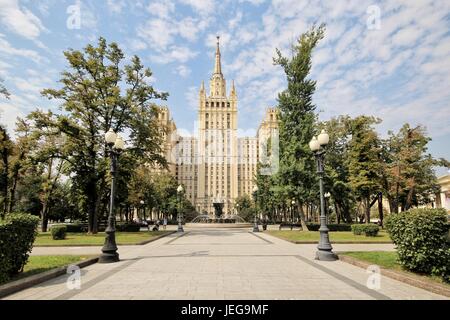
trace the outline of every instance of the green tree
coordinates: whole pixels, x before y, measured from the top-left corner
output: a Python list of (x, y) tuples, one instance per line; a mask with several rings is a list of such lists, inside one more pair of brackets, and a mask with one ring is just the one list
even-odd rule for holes
[(40, 128), (49, 128), (63, 136), (65, 142), (59, 156), (67, 162), (68, 170), (80, 191), (83, 206), (88, 213), (89, 232), (96, 233), (99, 209), (110, 191), (107, 185), (108, 165), (108, 154), (103, 135), (111, 128), (116, 132), (126, 132), (128, 136), (128, 152), (137, 161), (150, 163), (155, 161), (164, 163), (160, 148), (161, 137), (156, 120), (157, 111), (152, 101), (154, 99), (166, 99), (167, 94), (158, 92), (147, 82), (152, 74), (150, 69), (144, 67), (137, 56), (133, 56), (129, 64), (123, 66), (124, 54), (115, 42), (108, 44), (104, 38), (100, 38), (97, 46), (88, 45), (83, 51), (70, 49), (64, 53), (70, 68), (62, 73), (61, 89), (46, 89), (41, 93), (46, 97), (62, 101), (61, 108), (63, 112), (59, 114), (35, 112), (32, 117)]
[(358, 200), (362, 202), (364, 209), (365, 222), (370, 224), (370, 210), (372, 198), (377, 196), (379, 191), (381, 191), (380, 176), (382, 170), (381, 159), (381, 147), (377, 132), (374, 130), (373, 125), (377, 124), (381, 121), (375, 117), (360, 116), (350, 120), (350, 127), (351, 139), (348, 146), (348, 153), (347, 164), (349, 172), (349, 184)]
[(0, 97), (1, 95), (3, 96), (8, 99), (9, 99), (10, 95), (10, 94), (6, 88), (3, 84), (3, 79), (0, 78)]
[(289, 198), (295, 198), (297, 203), (303, 228), (307, 230), (304, 217), (303, 206), (315, 196), (317, 188), (314, 157), (308, 146), (309, 142), (314, 134), (314, 126), (316, 119), (315, 110), (316, 108), (312, 101), (312, 97), (315, 91), (316, 82), (308, 77), (311, 69), (311, 58), (313, 50), (324, 35), (325, 27), (322, 25), (318, 27), (314, 27), (300, 36), (296, 44), (292, 46), (292, 58), (284, 57), (278, 49), (274, 63), (281, 66), (284, 70), (287, 80), (287, 89), (278, 95), (280, 142), (280, 167), (277, 180), (279, 184), (289, 186), (292, 193)]
[(384, 167), (382, 179), (383, 193), (386, 195), (389, 202), (391, 212), (398, 213), (399, 206), (403, 212), (412, 208), (410, 207), (431, 202), (430, 197), (439, 191), (439, 187), (434, 170), (434, 166), (443, 166), (450, 167), (449, 162), (444, 159), (434, 159), (427, 151), (427, 147), (428, 143), (431, 139), (426, 134), (425, 128), (421, 126), (411, 128), (409, 124), (404, 124), (398, 133), (389, 132), (389, 137), (383, 141), (383, 163)]
[(249, 195), (245, 194), (241, 196), (240, 196), (235, 199), (235, 203), (234, 207), (239, 216), (245, 220), (246, 221), (252, 221), (254, 216), (255, 211), (254, 210), (254, 205), (252, 200)]

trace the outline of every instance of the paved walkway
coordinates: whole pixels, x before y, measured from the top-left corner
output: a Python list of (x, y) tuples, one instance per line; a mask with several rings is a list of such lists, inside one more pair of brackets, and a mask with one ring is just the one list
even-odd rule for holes
[[(315, 245), (298, 245), (261, 233), (254, 234), (248, 230), (236, 229), (187, 229), (184, 234), (173, 234), (143, 246), (123, 246), (119, 248), (121, 261), (113, 264), (94, 264), (81, 270), (81, 289), (69, 290), (65, 284), (69, 276), (62, 276), (7, 297), (7, 299), (251, 299), (446, 299), (444, 297), (382, 276), (380, 290), (371, 290), (365, 286), (369, 275), (365, 270), (340, 261), (332, 262), (314, 261)], [(346, 250), (353, 247), (376, 248), (371, 245), (335, 245), (336, 250)]]

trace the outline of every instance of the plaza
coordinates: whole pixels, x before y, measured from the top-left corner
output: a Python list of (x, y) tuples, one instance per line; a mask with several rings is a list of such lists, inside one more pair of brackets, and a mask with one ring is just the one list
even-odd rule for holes
[[(121, 261), (113, 264), (94, 264), (81, 269), (81, 289), (68, 290), (66, 283), (69, 275), (65, 275), (5, 297), (5, 299), (50, 299), (54, 300), (81, 299), (93, 300), (110, 299), (130, 300), (143, 299), (159, 300), (166, 299), (196, 300), (201, 299), (268, 299), (272, 300), (307, 299), (362, 299), (366, 300), (413, 299), (447, 299), (446, 297), (382, 276), (379, 290), (369, 289), (366, 285), (369, 274), (366, 270), (341, 261), (328, 262), (314, 260), (316, 244), (297, 245), (263, 233), (253, 233), (248, 229), (214, 229), (202, 228), (192, 229), (186, 228), (184, 233), (175, 233), (143, 246), (119, 246)], [(49, 248), (39, 247), (33, 249), (32, 255), (41, 254), (92, 254), (100, 249), (96, 247)], [(335, 244), (333, 249), (337, 252), (347, 251), (372, 250), (393, 251), (393, 244)]]

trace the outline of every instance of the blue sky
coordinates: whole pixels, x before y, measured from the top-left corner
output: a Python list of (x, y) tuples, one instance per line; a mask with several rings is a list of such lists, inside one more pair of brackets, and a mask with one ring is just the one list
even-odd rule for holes
[[(17, 116), (22, 116), (36, 108), (57, 108), (56, 104), (40, 98), (39, 90), (57, 86), (58, 75), (66, 66), (62, 51), (68, 48), (80, 49), (88, 43), (94, 43), (99, 36), (118, 43), (128, 57), (137, 54), (154, 73), (153, 84), (158, 90), (170, 92), (170, 96), (167, 102), (178, 127), (188, 131), (193, 130), (196, 117), (198, 90), (203, 79), (207, 85), (213, 66), (213, 58), (216, 34), (221, 36), (222, 68), (228, 83), (235, 79), (239, 102), (239, 126), (245, 133), (251, 133), (261, 121), (266, 107), (275, 105), (277, 94), (286, 86), (281, 67), (271, 65), (277, 47), (287, 55), (295, 38), (315, 23), (327, 23), (326, 36), (314, 53), (312, 76), (317, 82), (316, 103), (322, 120), (341, 114), (370, 114), (382, 118), (383, 122), (377, 129), (382, 133), (397, 129), (405, 122), (425, 125), (433, 140), (429, 145), (433, 156), (450, 158), (450, 1), (380, 1), (220, 0), (135, 1), (129, 0), (66, 1), (56, 0), (0, 0), (0, 76), (12, 94), (10, 100), (0, 99), (1, 122), (12, 129)], [(74, 5), (80, 8), (80, 27), (70, 28)]]

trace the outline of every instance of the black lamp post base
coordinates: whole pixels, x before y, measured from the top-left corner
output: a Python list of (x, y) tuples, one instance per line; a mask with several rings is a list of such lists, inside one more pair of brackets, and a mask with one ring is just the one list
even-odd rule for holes
[(324, 261), (335, 261), (339, 259), (337, 255), (333, 252), (332, 251), (318, 250), (317, 252), (316, 250), (316, 255), (315, 259), (317, 260)]
[(184, 231), (183, 227), (181, 227), (179, 226), (177, 230), (177, 232), (184, 232)]
[(117, 262), (121, 259), (119, 259), (119, 254), (116, 252), (112, 252), (114, 253), (103, 253), (99, 258), (98, 263), (112, 263)]
[(253, 228), (253, 232), (260, 232), (260, 231), (258, 226), (254, 226)]

